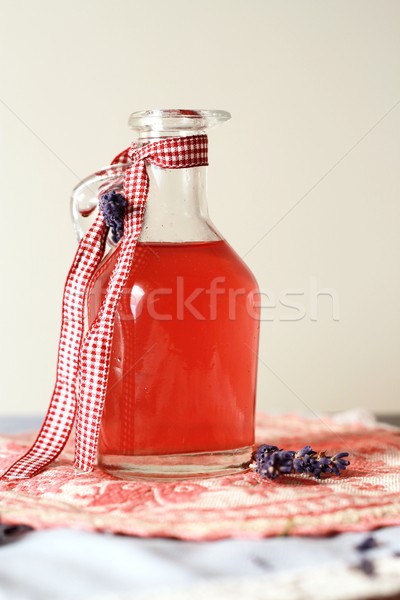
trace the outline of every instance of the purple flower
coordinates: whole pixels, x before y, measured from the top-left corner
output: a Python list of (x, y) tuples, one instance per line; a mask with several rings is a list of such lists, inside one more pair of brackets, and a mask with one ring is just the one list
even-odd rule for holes
[(355, 565), (356, 569), (361, 571), (365, 574), (370, 577), (372, 577), (376, 575), (376, 571), (374, 562), (371, 560), (367, 558), (363, 558), (359, 563)]
[(311, 447), (307, 445), (302, 448), (302, 449), (295, 453), (294, 458), (293, 464), (295, 472), (299, 474), (306, 473), (313, 473), (313, 466), (315, 462), (314, 455), (315, 457), (316, 453)]
[(300, 450), (296, 453), (296, 457), (297, 456), (300, 458), (305, 457), (316, 453), (312, 450), (311, 446), (307, 445), (308, 446), (305, 446)]
[(321, 478), (321, 474), (333, 474), (340, 475), (341, 470), (344, 470), (349, 465), (349, 461), (343, 459), (348, 456), (348, 452), (343, 452), (331, 457), (327, 456), (325, 452), (316, 453), (310, 446), (305, 446), (295, 454), (293, 464), (295, 473), (306, 473), (312, 475), (317, 478)]
[(123, 226), (125, 209), (127, 202), (123, 195), (113, 190), (102, 195), (99, 204), (99, 209), (103, 216), (105, 223), (111, 230), (111, 238), (114, 243), (118, 243), (123, 234)]
[(349, 452), (343, 452), (337, 454), (331, 458), (331, 465), (332, 473), (333, 471), (336, 475), (340, 475), (340, 471), (347, 469), (345, 468), (351, 463), (347, 460), (344, 459), (349, 456)]
[(286, 452), (275, 446), (265, 445), (258, 447), (255, 457), (256, 464), (255, 467), (256, 472), (259, 473), (262, 478), (274, 479), (282, 474), (290, 474), (293, 470), (293, 457), (294, 453), (290, 451)]
[(279, 451), (279, 448), (276, 446), (264, 444), (259, 446), (256, 452), (256, 459), (258, 459), (262, 460), (266, 455), (271, 453), (275, 451)]
[(17, 539), (24, 534), (28, 532), (33, 531), (33, 528), (27, 525), (6, 525), (2, 524), (0, 527), (0, 546), (13, 541)]
[(375, 548), (379, 546), (379, 544), (375, 537), (372, 535), (368, 535), (366, 538), (355, 547), (357, 551), (361, 552), (361, 553), (369, 551), (371, 549)]
[(254, 455), (255, 464), (253, 468), (262, 478), (274, 479), (283, 474), (307, 474), (319, 479), (323, 474), (328, 475), (333, 474), (340, 475), (342, 471), (349, 465), (349, 461), (344, 458), (348, 456), (347, 452), (339, 453), (332, 457), (327, 456), (325, 452), (317, 453), (308, 445), (296, 452), (292, 451), (285, 451), (275, 446), (264, 444), (259, 446)]

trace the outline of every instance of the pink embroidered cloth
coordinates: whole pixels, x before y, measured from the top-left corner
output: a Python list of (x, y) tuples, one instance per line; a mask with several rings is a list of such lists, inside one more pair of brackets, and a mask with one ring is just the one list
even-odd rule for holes
[[(307, 443), (317, 450), (326, 450), (332, 454), (338, 451), (350, 452), (351, 465), (340, 478), (334, 477), (319, 481), (300, 475), (283, 476), (275, 481), (263, 481), (252, 472), (215, 478), (166, 482), (143, 480), (121, 481), (97, 469), (91, 474), (76, 476), (72, 466), (72, 442), (52, 467), (28, 480), (0, 483), (0, 518), (2, 523), (22, 523), (38, 528), (66, 527), (126, 534), (145, 537), (172, 537), (190, 540), (209, 540), (234, 537), (251, 538), (284, 535), (326, 535), (336, 532), (370, 530), (381, 526), (400, 524), (400, 430), (377, 423), (343, 422), (333, 419), (308, 419), (293, 415), (276, 416), (257, 414), (257, 442), (274, 444), (287, 449), (298, 449)], [(29, 447), (32, 436), (0, 436), (0, 468), (1, 472)]]

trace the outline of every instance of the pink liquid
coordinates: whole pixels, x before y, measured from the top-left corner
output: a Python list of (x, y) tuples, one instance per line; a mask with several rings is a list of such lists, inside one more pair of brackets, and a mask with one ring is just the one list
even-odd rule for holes
[[(254, 444), (254, 417), (258, 336), (259, 331), (256, 282), (250, 271), (225, 241), (176, 244), (172, 243), (138, 243), (132, 270), (117, 311), (106, 400), (99, 442), (100, 455), (157, 455), (225, 450), (244, 447)], [(89, 323), (94, 320), (118, 254), (118, 249), (106, 257), (97, 274), (89, 298)]]

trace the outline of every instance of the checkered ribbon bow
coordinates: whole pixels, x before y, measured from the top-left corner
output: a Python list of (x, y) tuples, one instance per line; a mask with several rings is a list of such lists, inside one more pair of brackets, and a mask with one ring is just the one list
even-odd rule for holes
[(99, 433), (107, 386), (111, 347), (116, 308), (131, 268), (142, 225), (149, 186), (146, 161), (161, 168), (175, 169), (207, 165), (207, 135), (198, 135), (189, 137), (167, 138), (149, 143), (139, 148), (135, 144), (117, 156), (111, 164), (128, 164), (124, 179), (123, 189), (127, 205), (124, 218), (124, 231), (117, 260), (109, 281), (105, 298), (94, 321), (88, 331), (84, 334), (84, 307), (87, 288), (104, 254), (108, 230), (101, 212), (80, 243), (64, 287), (61, 334), (59, 344), (56, 383), (46, 417), (36, 440), (27, 453), (10, 467), (2, 477), (8, 480), (21, 479), (31, 477), (43, 469), (59, 455), (64, 447), (76, 422), (75, 455), (75, 468), (84, 472), (92, 471), (96, 458)]

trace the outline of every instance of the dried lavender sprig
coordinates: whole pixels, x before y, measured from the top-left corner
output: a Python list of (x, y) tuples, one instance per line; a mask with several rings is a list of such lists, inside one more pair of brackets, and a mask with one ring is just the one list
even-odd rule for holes
[(376, 565), (371, 559), (363, 557), (353, 568), (361, 571), (366, 575), (370, 577), (374, 577), (376, 574)]
[(275, 446), (264, 444), (259, 446), (254, 455), (254, 469), (262, 478), (275, 479), (283, 474), (305, 473), (320, 479), (322, 474), (327, 475), (333, 474), (338, 475), (349, 465), (349, 461), (345, 458), (349, 455), (345, 451), (329, 457), (325, 452), (316, 453), (309, 445), (305, 446), (297, 452), (293, 451), (285, 451)]
[(10, 525), (0, 524), (0, 546), (4, 545), (17, 539), (21, 536), (28, 532), (33, 531), (33, 528), (27, 525)]
[(357, 551), (362, 553), (367, 552), (372, 549), (376, 548), (380, 545), (376, 538), (375, 539), (374, 535), (370, 534), (362, 540), (359, 544), (354, 547)]
[(103, 216), (105, 223), (111, 230), (111, 238), (114, 243), (118, 243), (123, 234), (123, 229), (124, 215), (127, 202), (124, 196), (113, 189), (112, 191), (106, 193), (101, 196), (99, 204), (99, 209)]

